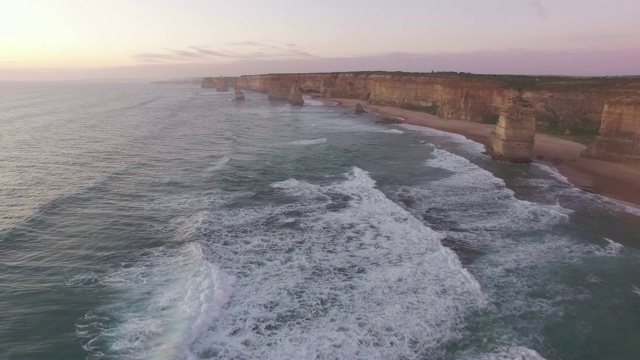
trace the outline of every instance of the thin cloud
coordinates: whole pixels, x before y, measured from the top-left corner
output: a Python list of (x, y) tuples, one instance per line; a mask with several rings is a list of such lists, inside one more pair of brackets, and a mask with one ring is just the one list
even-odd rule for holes
[(528, 4), (540, 18), (546, 19), (548, 16), (548, 12), (546, 8), (542, 3), (540, 0), (528, 0)]
[(212, 49), (208, 47), (195, 46), (191, 46), (186, 49), (165, 49), (165, 52), (136, 54), (132, 56), (136, 61), (144, 63), (184, 63), (221, 60), (273, 60), (292, 59), (315, 58), (315, 56), (300, 48), (298, 45), (290, 43), (283, 46), (266, 42), (248, 41), (243, 42), (227, 43), (222, 48)]

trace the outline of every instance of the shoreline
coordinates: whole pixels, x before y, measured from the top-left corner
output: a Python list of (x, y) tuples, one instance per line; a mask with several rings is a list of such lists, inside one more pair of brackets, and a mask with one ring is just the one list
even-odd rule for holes
[[(536, 133), (535, 137), (534, 154), (534, 162), (541, 162), (554, 167), (575, 186), (584, 190), (623, 202), (640, 209), (640, 166), (636, 166), (582, 157), (579, 153), (585, 149), (586, 145), (540, 133)], [(357, 103), (361, 103), (367, 111), (382, 115), (403, 118), (405, 124), (421, 126), (461, 135), (486, 146), (489, 134), (495, 129), (495, 125), (477, 123), (453, 119), (444, 119), (430, 114), (388, 106), (370, 105), (360, 100), (337, 98), (317, 98), (321, 100), (336, 102), (338, 106), (353, 108)], [(543, 160), (535, 160), (541, 156)]]

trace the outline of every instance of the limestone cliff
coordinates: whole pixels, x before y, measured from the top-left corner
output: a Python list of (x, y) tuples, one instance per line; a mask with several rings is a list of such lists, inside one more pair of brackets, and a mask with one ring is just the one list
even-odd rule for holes
[(583, 154), (584, 156), (606, 160), (636, 163), (640, 164), (640, 96), (630, 96), (606, 102), (602, 115), (602, 121), (600, 129), (600, 135), (596, 139), (586, 150)]
[(247, 90), (268, 93), (270, 99), (286, 100), (291, 87), (297, 79), (304, 93), (327, 97), (360, 99), (371, 104), (393, 106), (430, 113), (443, 118), (452, 118), (475, 122), (496, 123), (507, 100), (521, 93), (523, 98), (532, 103), (538, 128), (548, 132), (562, 134), (566, 132), (597, 134), (605, 102), (626, 95), (640, 91), (640, 77), (587, 78), (490, 75), (480, 75), (455, 73), (351, 72), (347, 73), (326, 73), (243, 75), (239, 80)]
[(391, 72), (347, 72), (335, 73), (242, 75), (238, 81), (245, 88), (252, 91), (268, 93), (270, 99), (286, 100), (292, 85), (298, 80), (302, 92), (328, 98), (348, 98), (361, 100), (370, 104), (392, 106), (430, 113), (440, 117), (495, 124), (510, 98), (520, 96), (531, 103), (538, 131), (560, 135), (569, 134), (593, 138), (598, 134), (606, 103), (615, 99), (640, 93), (640, 77), (589, 77), (482, 75), (462, 73), (413, 73)]
[(228, 91), (228, 87), (235, 87), (238, 79), (237, 77), (225, 77), (221, 76), (216, 78), (210, 77), (203, 78), (201, 84), (201, 88), (216, 88), (217, 91)]
[(495, 130), (489, 137), (487, 148), (487, 152), (494, 159), (513, 162), (531, 162), (533, 153), (534, 139), (536, 130), (536, 126), (534, 110), (530, 102), (519, 96), (509, 99), (508, 104), (502, 112)]
[(215, 88), (215, 83), (213, 78), (211, 77), (206, 77), (208, 78), (204, 78), (201, 83), (201, 88)]

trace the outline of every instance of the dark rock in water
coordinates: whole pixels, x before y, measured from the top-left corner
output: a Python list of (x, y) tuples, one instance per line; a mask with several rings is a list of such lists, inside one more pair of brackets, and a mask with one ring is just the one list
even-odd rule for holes
[(367, 112), (366, 110), (365, 112), (363, 105), (359, 103), (358, 102), (355, 106), (355, 114), (362, 114)]
[(404, 123), (404, 120), (400, 118), (392, 117), (383, 117), (374, 122), (376, 123), (387, 124), (400, 124)]

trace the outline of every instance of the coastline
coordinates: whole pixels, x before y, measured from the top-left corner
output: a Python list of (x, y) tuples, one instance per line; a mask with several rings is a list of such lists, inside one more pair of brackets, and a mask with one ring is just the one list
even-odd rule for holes
[[(640, 167), (624, 164), (581, 157), (580, 152), (585, 149), (586, 145), (558, 138), (545, 134), (537, 133), (535, 137), (534, 153), (534, 161), (539, 161), (553, 166), (574, 185), (584, 190), (630, 204), (635, 207), (640, 208)], [(476, 123), (452, 119), (443, 119), (430, 114), (388, 106), (371, 105), (364, 103), (360, 100), (339, 98), (321, 98), (319, 99), (336, 102), (338, 106), (353, 108), (358, 103), (362, 103), (366, 110), (384, 116), (390, 116), (403, 118), (407, 124), (427, 127), (447, 132), (459, 134), (486, 146), (489, 134), (495, 129), (495, 125)], [(543, 160), (535, 160), (541, 156)]]

